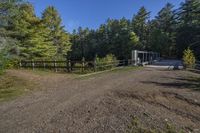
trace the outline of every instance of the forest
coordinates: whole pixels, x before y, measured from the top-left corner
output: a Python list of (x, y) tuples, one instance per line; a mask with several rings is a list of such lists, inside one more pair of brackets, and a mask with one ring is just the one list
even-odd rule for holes
[(153, 51), (161, 53), (162, 57), (182, 59), (184, 49), (190, 48), (194, 53), (197, 59), (200, 59), (200, 0), (186, 0), (185, 2), (181, 3), (179, 8), (175, 10), (173, 4), (167, 3), (158, 13), (154, 19), (150, 19), (151, 12), (144, 7), (141, 7), (137, 13), (130, 19), (125, 18), (117, 19), (108, 18), (105, 23), (100, 25), (99, 28), (95, 29), (84, 28), (80, 27), (71, 33), (68, 32), (64, 25), (62, 25), (62, 19), (57, 9), (52, 6), (47, 7), (42, 13), (41, 17), (36, 16), (34, 8), (32, 4), (26, 1), (20, 0), (0, 0), (0, 60), (8, 60), (14, 62), (21, 60), (33, 60), (52, 59), (63, 60), (67, 59), (74, 60), (80, 60), (84, 57), (88, 61), (94, 60), (97, 56), (101, 58), (112, 53), (117, 59), (131, 59), (131, 51), (132, 49)]

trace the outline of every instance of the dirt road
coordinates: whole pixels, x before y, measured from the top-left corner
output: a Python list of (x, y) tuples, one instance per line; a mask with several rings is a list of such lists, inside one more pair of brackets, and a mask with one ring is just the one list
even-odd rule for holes
[(9, 102), (0, 103), (0, 132), (3, 133), (21, 133), (36, 132), (40, 133), (49, 132), (55, 133), (59, 132), (64, 133), (107, 133), (118, 133), (125, 132), (129, 123), (131, 122), (133, 116), (138, 118), (145, 127), (150, 128), (154, 128), (162, 130), (166, 122), (170, 123), (178, 129), (182, 129), (185, 131), (200, 132), (200, 90), (196, 90), (199, 86), (198, 82), (195, 79), (200, 76), (200, 75), (185, 71), (170, 71), (147, 68), (139, 70), (117, 71), (80, 78), (75, 78), (68, 75), (60, 74), (39, 75), (28, 71), (20, 70), (21, 71), (11, 70), (7, 73), (29, 80), (36, 83), (39, 89), (17, 99)]

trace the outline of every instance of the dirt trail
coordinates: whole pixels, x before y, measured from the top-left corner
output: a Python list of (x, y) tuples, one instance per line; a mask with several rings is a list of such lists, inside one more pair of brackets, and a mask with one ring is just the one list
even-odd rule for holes
[(162, 129), (167, 120), (169, 122), (177, 127), (177, 129), (182, 129), (186, 131), (200, 132), (200, 91), (194, 90), (197, 84), (195, 81), (191, 81), (191, 77), (199, 77), (199, 75), (190, 72), (182, 71), (168, 71), (149, 68), (139, 70), (110, 72), (106, 74), (101, 74), (94, 76), (87, 77), (82, 79), (78, 78), (73, 78), (68, 75), (60, 74), (40, 75), (31, 73), (31, 72), (22, 70), (20, 71), (13, 70), (9, 71), (10, 74), (31, 80), (39, 85), (41, 90), (35, 91), (10, 102), (0, 103), (0, 132), (9, 132), (14, 133), (18, 132), (22, 133), (33, 132), (64, 132), (83, 133), (96, 132), (100, 133), (111, 132), (125, 132), (128, 124), (131, 120), (131, 116), (137, 116), (146, 127), (153, 128)]

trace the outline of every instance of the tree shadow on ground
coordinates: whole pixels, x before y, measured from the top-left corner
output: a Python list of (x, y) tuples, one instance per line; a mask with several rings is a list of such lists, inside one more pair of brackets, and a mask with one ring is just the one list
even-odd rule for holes
[(144, 81), (141, 83), (148, 84), (154, 84), (160, 86), (162, 86), (170, 88), (185, 89), (189, 89), (193, 90), (198, 91), (200, 92), (200, 77), (179, 77), (175, 78), (169, 77), (163, 77), (163, 80), (159, 81)]
[(193, 73), (200, 74), (200, 70), (192, 69), (190, 70), (189, 71)]

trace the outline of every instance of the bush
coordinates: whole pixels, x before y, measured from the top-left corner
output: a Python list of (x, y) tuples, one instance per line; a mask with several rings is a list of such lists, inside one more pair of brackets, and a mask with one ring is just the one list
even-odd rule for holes
[(117, 61), (116, 57), (112, 54), (107, 55), (106, 57), (102, 58), (96, 57), (96, 63), (98, 64), (102, 64), (113, 63)]
[(101, 70), (109, 69), (115, 67), (117, 63), (117, 59), (116, 58), (113, 54), (110, 54), (105, 57), (103, 58), (96, 57), (96, 64), (98, 67), (99, 68), (103, 69)]
[(183, 57), (183, 61), (186, 68), (193, 68), (195, 65), (196, 60), (193, 52), (193, 51), (189, 48), (185, 50), (183, 54), (184, 54)]

